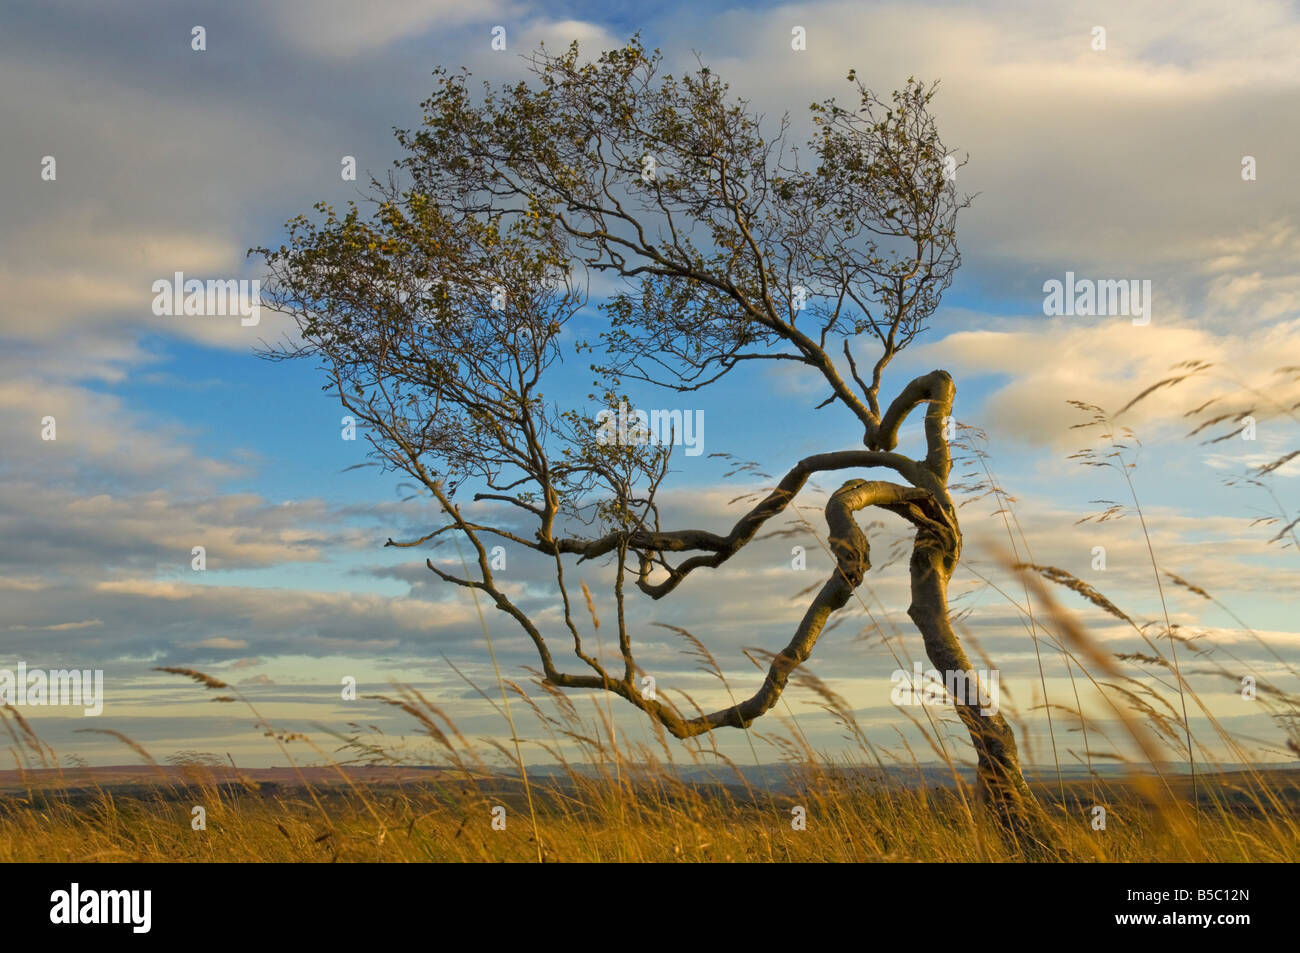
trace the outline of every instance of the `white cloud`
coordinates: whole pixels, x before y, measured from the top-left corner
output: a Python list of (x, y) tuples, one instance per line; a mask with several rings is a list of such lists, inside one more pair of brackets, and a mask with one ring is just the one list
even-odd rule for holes
[[(1150, 385), (1179, 374), (1174, 365), (1195, 359), (1213, 364), (1212, 369), (1145, 397), (1118, 421), (1149, 437), (1153, 428), (1167, 435), (1188, 433), (1195, 423), (1182, 415), (1213, 397), (1227, 395), (1224, 410), (1264, 405), (1261, 418), (1300, 399), (1300, 385), (1274, 373), (1291, 355), (1300, 354), (1300, 319), (1218, 334), (1168, 316), (1142, 328), (1127, 319), (1071, 318), (1031, 318), (1014, 330), (956, 332), (907, 356), (915, 364), (933, 363), (949, 368), (960, 381), (984, 375), (1007, 375), (979, 409), (966, 405), (958, 418), (985, 428), (998, 440), (1071, 449), (1088, 442), (1088, 435), (1069, 429), (1088, 418), (1067, 404), (1071, 399), (1096, 404), (1115, 414)], [(1255, 458), (1255, 446), (1242, 442), (1241, 462)], [(1269, 390), (1270, 401), (1263, 403), (1248, 388)]]
[(349, 59), (373, 53), (401, 39), (420, 35), (434, 27), (444, 29), (473, 23), (482, 24), (483, 44), (487, 49), (491, 38), (490, 28), (505, 19), (509, 31), (526, 7), (510, 0), (477, 0), (473, 5), (455, 0), (367, 0), (363, 3), (346, 0), (286, 0), (267, 9), (279, 33), (288, 44), (328, 57)]

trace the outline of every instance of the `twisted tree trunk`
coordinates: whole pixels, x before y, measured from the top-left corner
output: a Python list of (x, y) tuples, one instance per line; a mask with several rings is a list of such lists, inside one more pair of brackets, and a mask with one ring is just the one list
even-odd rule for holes
[[(876, 430), (867, 432), (867, 445), (893, 451), (902, 421), (912, 409), (924, 403), (927, 455), (907, 477), (927, 494), (900, 505), (880, 504), (909, 520), (917, 528), (910, 560), (911, 603), (907, 612), (921, 634), (930, 665), (942, 673), (966, 673), (965, 684), (974, 685), (975, 673), (951, 623), (947, 595), (948, 583), (960, 557), (963, 537), (947, 484), (952, 464), (947, 432), (956, 389), (949, 373), (938, 370), (914, 379), (893, 402)], [(969, 694), (953, 699), (956, 711), (968, 731), (977, 756), (977, 791), (1012, 842), (1028, 847), (1042, 843), (1037, 822), (1040, 812), (1022, 771), (1012, 728), (997, 710), (986, 710)]]
[[(981, 799), (991, 810), (1002, 828), (1018, 840), (1035, 840), (1032, 822), (1036, 813), (1034, 798), (1023, 776), (1013, 731), (999, 711), (981, 708), (980, 702), (968, 696), (954, 698), (955, 709), (967, 729), (977, 756), (977, 788)], [(912, 601), (907, 613), (921, 633), (929, 662), (940, 672), (968, 672), (968, 684), (973, 684), (974, 671), (950, 621), (946, 589), (959, 554), (960, 538), (938, 533), (919, 527), (910, 562)]]

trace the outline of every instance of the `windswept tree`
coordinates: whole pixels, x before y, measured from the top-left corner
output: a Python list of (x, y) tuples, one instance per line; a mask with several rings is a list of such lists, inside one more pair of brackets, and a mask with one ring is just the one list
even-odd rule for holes
[[(791, 144), (788, 120), (769, 126), (706, 67), (677, 78), (636, 41), (585, 62), (575, 45), (562, 54), (534, 53), (530, 81), (475, 91), (467, 73), (439, 71), (419, 130), (397, 133), (406, 155), (386, 182), (371, 180), (373, 207), (292, 219), (286, 246), (261, 250), (271, 271), (267, 297), (297, 320), (302, 340), (279, 355), (318, 357), (345, 409), (363, 423), (378, 458), (415, 479), (440, 503), (448, 522), (396, 545), (423, 545), (451, 533), (469, 542), (472, 568), (462, 573), (425, 561), (445, 582), (481, 591), (518, 624), (536, 647), (545, 679), (555, 687), (613, 691), (682, 739), (725, 727), (746, 728), (775, 705), (794, 669), (808, 659), (829, 619), (848, 602), (871, 566), (869, 543), (856, 518), (871, 506), (912, 524), (910, 617), (936, 670), (976, 676), (950, 619), (947, 589), (962, 551), (962, 533), (949, 487), (954, 379), (938, 369), (884, 392), (885, 372), (894, 358), (923, 332), (959, 266), (955, 220), (967, 203), (954, 189), (956, 160), (943, 145), (929, 107), (936, 88), (913, 81), (883, 101), (849, 73), (856, 101), (847, 109), (831, 99), (812, 105), (813, 136), (803, 154)], [(614, 406), (626, 380), (693, 392), (753, 363), (777, 361), (811, 375), (828, 390), (820, 408), (853, 416), (862, 430), (862, 448), (819, 453), (791, 463), (777, 485), (724, 534), (662, 525), (657, 495), (668, 472), (669, 448), (646, 441), (607, 441), (593, 416), (549, 402), (541, 389), (573, 336), (562, 332), (583, 307), (591, 278), (604, 276), (606, 328), (586, 350), (605, 406)], [(834, 470), (849, 477), (825, 503), (826, 529), (836, 564), (753, 695), (721, 710), (690, 716), (639, 689), (636, 643), (625, 610), (632, 599), (664, 600), (696, 574), (717, 573), (816, 476)], [(978, 757), (978, 788), (1008, 831), (1022, 830), (1033, 809), (1012, 731), (1000, 713), (982, 710), (973, 692), (953, 700)], [(530, 549), (552, 563), (565, 628), (547, 632), (515, 603), (494, 577), (489, 549), (503, 542)], [(574, 561), (610, 559), (620, 659), (608, 667), (582, 642), (571, 591)], [(900, 427), (914, 411), (924, 415), (925, 454), (917, 459), (896, 452)], [(458, 492), (511, 515), (490, 526), (465, 515)], [(573, 646), (577, 672), (557, 661), (557, 643)]]

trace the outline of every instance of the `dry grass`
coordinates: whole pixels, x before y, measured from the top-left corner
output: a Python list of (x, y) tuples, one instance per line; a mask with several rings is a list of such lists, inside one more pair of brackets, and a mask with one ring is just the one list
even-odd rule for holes
[[(909, 719), (939, 764), (927, 774), (906, 739), (906, 761), (869, 742), (849, 703), (805, 669), (792, 682), (840, 725), (852, 749), (830, 761), (814, 749), (794, 719), (771, 714), (749, 734), (753, 762), (784, 765), (780, 785), (760, 785), (724, 757), (709, 734), (679, 745), (658, 729), (651, 745), (617, 735), (608, 698), (573, 696), (537, 680), (531, 692), (497, 674), (505, 739), (468, 740), (440, 707), (411, 687), (371, 698), (409, 716), (418, 745), (358, 728), (331, 734), (332, 757), (313, 738), (276, 729), (233, 687), (196, 669), (163, 669), (224, 693), (215, 700), (246, 705), (295, 772), (295, 783), (271, 788), (232, 766), (199, 755), (174, 758), (169, 772), (132, 739), (108, 730), (151, 767), (150, 780), (125, 787), (73, 781), (27, 719), (7, 705), (0, 712), (22, 780), (22, 791), (0, 798), (0, 861), (396, 862), (813, 861), (1300, 862), (1300, 771), (1225, 767), (1190, 729), (1187, 710), (1199, 710), (1235, 764), (1251, 760), (1245, 746), (1219, 724), (1182, 672), (1190, 657), (1200, 677), (1238, 679), (1249, 667), (1224, 647), (1190, 637), (1162, 616), (1145, 623), (1066, 570), (1034, 563), (1010, 497), (997, 483), (986, 456), (976, 448), (979, 481), (965, 487), (974, 499), (992, 498), (1006, 526), (1015, 585), (1004, 588), (971, 570), (1023, 616), (1041, 671), (1055, 654), (1073, 685), (1070, 699), (1044, 699), (1056, 772), (1033, 786), (1042, 809), (1038, 831), (1049, 847), (1028, 853), (1002, 836), (979, 806), (962, 750), (933, 711)], [(1045, 579), (1131, 626), (1142, 652), (1107, 653), (1047, 590)], [(1259, 700), (1284, 735), (1279, 748), (1300, 754), (1300, 698), (1260, 677)], [(1087, 778), (1067, 781), (1059, 769), (1057, 732), (1076, 732), (1083, 737)], [(1126, 448), (1109, 431), (1107, 454), (1080, 454), (1088, 466), (1115, 466), (1132, 491)], [(1164, 568), (1150, 548), (1152, 576), (1218, 605), (1212, 593)], [(705, 646), (686, 631), (672, 626), (693, 656), (730, 691), (721, 668)], [(414, 765), (402, 779), (368, 777), (364, 765)], [(1110, 707), (1106, 723), (1083, 709), (1080, 685)], [(523, 743), (558, 767), (550, 773), (524, 767)], [(521, 739), (511, 700), (538, 726), (531, 740)], [(196, 803), (206, 809), (206, 830), (192, 830), (190, 811)], [(1118, 761), (1129, 769), (1122, 777), (1097, 770), (1097, 764)], [(1092, 827), (1096, 804), (1106, 808), (1105, 830)], [(1122, 508), (1114, 503), (1098, 520), (1120, 518)], [(807, 827), (796, 830), (794, 808), (803, 808)], [(884, 632), (859, 594), (861, 613)], [(1298, 671), (1259, 640), (1294, 677)], [(504, 807), (504, 829), (492, 821)], [(600, 627), (588, 592), (593, 627)]]
[[(410, 690), (388, 700), (404, 709), (430, 744), (426, 757), (439, 767), (408, 772), (406, 778), (365, 780), (366, 769), (334, 765), (301, 770), (301, 783), (271, 788), (207, 758), (180, 758), (160, 778), (128, 787), (74, 786), (71, 778), (29, 771), (25, 792), (0, 800), (0, 861), (400, 862), (443, 861), (569, 861), (756, 861), (931, 862), (1024, 860), (980, 812), (965, 777), (941, 786), (887, 776), (866, 760), (830, 764), (820, 760), (795, 736), (765, 739), (788, 754), (781, 793), (748, 783), (744, 774), (715, 756), (716, 782), (701, 782), (660, 753), (615, 747), (604, 729), (604, 711), (584, 720), (570, 698), (557, 697), (547, 709), (529, 697), (529, 706), (552, 737), (557, 757), (561, 737), (582, 753), (557, 775), (531, 778), (532, 814), (522, 785), (499, 752), (507, 746), (466, 741), (435, 706)], [(1163, 778), (1157, 793), (1133, 778), (1066, 782), (1062, 801), (1055, 782), (1036, 786), (1055, 848), (1034, 858), (1051, 861), (1187, 861), (1294, 862), (1300, 859), (1300, 778), (1293, 772), (1242, 772), (1200, 778), (1201, 810), (1193, 813), (1187, 777)], [(381, 763), (394, 757), (382, 739), (351, 735), (344, 745), (359, 761)], [(1090, 808), (1099, 801), (1107, 806), (1106, 831), (1092, 830)], [(192, 830), (190, 809), (197, 803), (206, 809), (207, 830)], [(806, 829), (794, 830), (792, 807), (806, 809)], [(494, 829), (493, 808), (505, 807), (505, 830)], [(403, 761), (420, 760), (404, 747)], [(842, 702), (827, 692), (828, 706)]]

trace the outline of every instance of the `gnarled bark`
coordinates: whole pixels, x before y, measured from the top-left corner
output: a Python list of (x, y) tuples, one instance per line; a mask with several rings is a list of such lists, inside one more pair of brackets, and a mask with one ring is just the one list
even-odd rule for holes
[[(952, 464), (946, 433), (956, 389), (948, 372), (937, 370), (913, 380), (890, 406), (875, 433), (867, 435), (871, 444), (891, 451), (896, 446), (898, 430), (911, 409), (927, 402), (925, 425), (927, 440), (926, 479), (922, 482), (936, 491), (920, 502), (892, 508), (918, 527), (909, 564), (912, 602), (907, 612), (921, 634), (928, 659), (935, 669), (944, 673), (964, 672), (970, 680), (976, 676), (950, 620), (947, 587), (961, 554), (962, 535), (947, 484)], [(1017, 840), (1035, 840), (1032, 823), (1037, 812), (1035, 799), (1023, 776), (1013, 731), (999, 711), (984, 711), (970, 697), (954, 699), (955, 708), (969, 734), (977, 756), (977, 788), (982, 799), (990, 808), (1004, 830)]]
[[(960, 536), (919, 526), (910, 562), (912, 600), (907, 613), (921, 633), (928, 658), (934, 668), (942, 672), (965, 672), (973, 680), (974, 671), (950, 620), (946, 590), (959, 552)], [(988, 805), (1004, 828), (1017, 836), (1027, 835), (1034, 810), (1034, 798), (1023, 776), (1013, 731), (999, 711), (982, 711), (980, 704), (969, 697), (954, 699), (956, 710), (968, 732), (977, 756), (977, 787), (982, 801)]]

